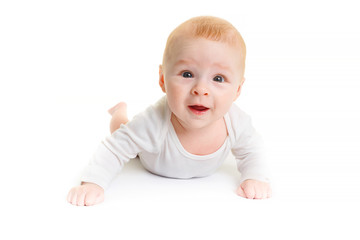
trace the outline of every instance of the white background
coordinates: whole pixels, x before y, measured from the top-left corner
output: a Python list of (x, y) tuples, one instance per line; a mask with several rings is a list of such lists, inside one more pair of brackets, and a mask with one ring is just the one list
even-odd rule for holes
[[(228, 239), (358, 239), (360, 235), (356, 229), (360, 212), (360, 129), (359, 125), (360, 55), (360, 18), (354, 1), (187, 1), (70, 1), (0, 1), (0, 103), (1, 107), (0, 142), (0, 203), (1, 239), (27, 239), (31, 237), (45, 239), (139, 239), (149, 237), (156, 239), (206, 239), (210, 237)], [(144, 170), (137, 160), (131, 161), (118, 176), (106, 194), (105, 203), (92, 207), (74, 207), (65, 201), (69, 189), (78, 183), (81, 172), (99, 143), (109, 132), (109, 116), (106, 110), (121, 100), (128, 103), (130, 117), (153, 103), (163, 95), (158, 85), (158, 70), (167, 36), (176, 26), (189, 18), (200, 15), (213, 15), (227, 19), (241, 32), (247, 45), (246, 81), (237, 104), (252, 116), (255, 126), (265, 139), (268, 148), (274, 195), (272, 199), (262, 201), (242, 199), (234, 194), (240, 180), (231, 156), (218, 172), (207, 178), (188, 180), (167, 179), (152, 175)]]

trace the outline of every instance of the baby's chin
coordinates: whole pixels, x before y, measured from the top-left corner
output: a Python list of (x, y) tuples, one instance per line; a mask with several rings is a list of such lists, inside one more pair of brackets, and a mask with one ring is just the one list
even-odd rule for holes
[(182, 120), (179, 120), (181, 125), (185, 128), (189, 130), (199, 130), (210, 126), (219, 120), (218, 118), (214, 119), (216, 118), (201, 116), (193, 116), (189, 118), (191, 119)]

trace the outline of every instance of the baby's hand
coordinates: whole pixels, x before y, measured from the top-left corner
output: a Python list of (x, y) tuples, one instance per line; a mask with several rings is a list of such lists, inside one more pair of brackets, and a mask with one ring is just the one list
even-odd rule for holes
[(243, 181), (237, 190), (237, 194), (242, 197), (252, 199), (263, 199), (270, 198), (272, 193), (271, 192), (271, 188), (269, 183), (259, 181), (250, 179)]
[(82, 185), (74, 187), (69, 191), (67, 198), (68, 202), (74, 205), (81, 206), (89, 206), (94, 205), (100, 203), (104, 200), (104, 189), (98, 185), (93, 183), (82, 183)]

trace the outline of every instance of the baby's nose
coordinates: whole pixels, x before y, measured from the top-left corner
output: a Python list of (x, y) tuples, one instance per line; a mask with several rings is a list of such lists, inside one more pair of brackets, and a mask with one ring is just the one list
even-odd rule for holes
[(191, 93), (194, 95), (205, 96), (209, 95), (209, 92), (207, 87), (203, 84), (197, 84), (192, 88)]
[(207, 96), (208, 94), (208, 93), (207, 89), (203, 88), (195, 88), (192, 90), (192, 94), (197, 95), (202, 95)]

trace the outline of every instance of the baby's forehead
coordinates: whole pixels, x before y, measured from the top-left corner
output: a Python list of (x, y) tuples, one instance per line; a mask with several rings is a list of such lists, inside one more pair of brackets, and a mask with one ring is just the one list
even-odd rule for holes
[(207, 38), (202, 36), (197, 36), (186, 34), (182, 34), (174, 38), (173, 42), (172, 47), (179, 47), (177, 46), (182, 45), (185, 43), (192, 43), (201, 40), (207, 40), (212, 42), (216, 42), (220, 44), (222, 44), (228, 46), (232, 48), (240, 48), (241, 45), (236, 43), (236, 41), (225, 39), (220, 39), (216, 40), (211, 38)]
[[(235, 44), (232, 42), (217, 40), (208, 39), (203, 37), (199, 37), (188, 35), (181, 35), (175, 39), (169, 47), (169, 51), (171, 56), (177, 56), (182, 55), (185, 51), (188, 56), (198, 54), (191, 50), (194, 50), (200, 48), (205, 49), (205, 51), (212, 51), (214, 46), (213, 44), (207, 44), (202, 41), (203, 40), (210, 42), (215, 43), (216, 46), (220, 46), (230, 50), (241, 58), (246, 54), (243, 51), (243, 49), (240, 44)], [(199, 47), (199, 43), (200, 41), (200, 45)]]
[(169, 38), (170, 41), (180, 40), (189, 40), (187, 41), (195, 40), (201, 38), (203, 38), (209, 40), (221, 42), (236, 46), (243, 43), (243, 40), (241, 36), (237, 31), (236, 29), (220, 29), (222, 30), (216, 29), (211, 30), (205, 29), (207, 30), (200, 29), (197, 27), (189, 24), (182, 27), (175, 29)]
[(237, 52), (244, 58), (246, 54), (246, 49), (245, 44), (241, 36), (238, 32), (231, 30), (233, 29), (228, 29), (228, 31), (218, 34), (213, 31), (208, 33), (200, 32), (200, 33), (195, 29), (190, 26), (185, 26), (175, 30), (171, 35), (168, 40), (165, 52), (171, 53), (172, 52), (176, 52), (186, 43), (190, 43), (199, 39), (205, 39), (211, 41), (217, 42), (228, 46), (233, 49)]

